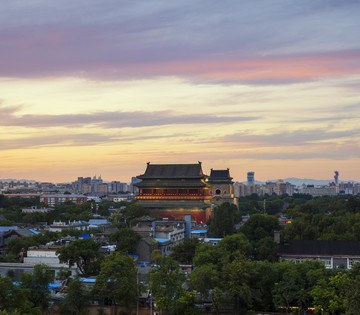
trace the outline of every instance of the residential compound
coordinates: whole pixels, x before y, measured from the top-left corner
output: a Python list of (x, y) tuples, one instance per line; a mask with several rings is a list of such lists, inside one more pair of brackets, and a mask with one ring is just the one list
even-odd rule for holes
[(90, 193), (101, 194), (115, 193), (124, 192), (130, 192), (130, 185), (127, 183), (122, 183), (119, 181), (113, 181), (109, 183), (104, 182), (100, 176), (98, 177), (94, 176), (93, 178), (89, 177), (78, 177), (78, 179), (72, 183), (72, 188), (75, 192), (85, 194), (92, 194)]
[(329, 196), (334, 196), (339, 194), (354, 195), (360, 194), (360, 183), (348, 182), (339, 182), (339, 172), (335, 170), (334, 182), (329, 182), (328, 185), (309, 185), (303, 184), (297, 187), (297, 186), (282, 180), (264, 182), (266, 183), (255, 183), (254, 172), (247, 172), (247, 183), (238, 182), (234, 183), (233, 190), (236, 198), (241, 197), (248, 196), (252, 194), (256, 194), (260, 196), (267, 194), (270, 195), (274, 194), (279, 195), (287, 194), (291, 196), (295, 193), (309, 194), (315, 197), (328, 195)]
[[(104, 182), (101, 176), (87, 177), (78, 177), (75, 182), (56, 184), (45, 182), (5, 180), (0, 182), (0, 193), (10, 197), (15, 196), (27, 198), (40, 197), (40, 201), (50, 206), (69, 201), (79, 204), (89, 201), (100, 202), (104, 197), (108, 200), (117, 202), (134, 200), (136, 194), (136, 199), (146, 207), (155, 208), (162, 211), (166, 208), (170, 209), (181, 208), (180, 218), (184, 215), (187, 209), (193, 208), (192, 213), (196, 210), (207, 209), (203, 214), (201, 221), (206, 221), (212, 205), (218, 205), (224, 202), (237, 203), (238, 198), (256, 194), (260, 196), (273, 194), (280, 195), (286, 194), (291, 196), (295, 193), (309, 194), (315, 197), (327, 195), (331, 196), (340, 194), (353, 195), (360, 194), (360, 183), (339, 181), (339, 172), (335, 171), (334, 181), (324, 185), (308, 185), (304, 184), (297, 186), (284, 180), (270, 181), (263, 183), (255, 181), (255, 171), (247, 172), (247, 182), (234, 182), (229, 169), (221, 170), (210, 170), (210, 175), (206, 175), (201, 168), (201, 162), (197, 164), (149, 164), (144, 174), (131, 178), (131, 184), (118, 181)], [(30, 209), (25, 212), (45, 212), (39, 209)]]
[(276, 182), (267, 182), (264, 184), (260, 185), (253, 182), (246, 184), (238, 182), (234, 183), (234, 193), (236, 198), (241, 197), (248, 196), (252, 194), (256, 194), (261, 196), (266, 194), (270, 195), (275, 194), (280, 195), (287, 194), (291, 197), (293, 195), (295, 190), (295, 186), (288, 182), (283, 182), (281, 179)]

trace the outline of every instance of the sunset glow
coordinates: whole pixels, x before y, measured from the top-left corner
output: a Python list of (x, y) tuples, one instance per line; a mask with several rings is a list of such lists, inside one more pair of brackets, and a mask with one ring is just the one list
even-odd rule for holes
[(360, 3), (331, 1), (323, 6), (312, 1), (297, 3), (282, 1), (230, 1), (226, 8), (222, 2), (182, 1), (178, 3), (138, 1), (124, 4), (111, 0), (100, 3), (89, 1), (63, 1), (50, 3), (44, 0), (29, 3), (19, 0), (1, 4), (0, 40), (0, 178), (31, 179), (56, 182), (73, 181), (78, 176), (102, 175), (102, 179), (128, 181), (132, 177), (143, 173), (147, 163), (195, 163), (202, 160), (204, 173), (208, 174), (211, 169), (229, 169), (234, 180), (245, 181), (247, 171), (254, 171), (257, 180), (279, 179), (289, 177), (329, 179), (337, 169), (342, 180), (360, 180), (360, 43), (358, 38)]

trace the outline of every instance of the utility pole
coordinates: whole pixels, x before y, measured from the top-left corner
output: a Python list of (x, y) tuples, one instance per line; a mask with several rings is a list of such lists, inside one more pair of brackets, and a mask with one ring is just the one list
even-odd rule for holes
[(266, 214), (266, 200), (265, 198), (263, 202), (264, 214)]
[(136, 314), (139, 315), (139, 284), (138, 269), (136, 274), (137, 278), (137, 307)]

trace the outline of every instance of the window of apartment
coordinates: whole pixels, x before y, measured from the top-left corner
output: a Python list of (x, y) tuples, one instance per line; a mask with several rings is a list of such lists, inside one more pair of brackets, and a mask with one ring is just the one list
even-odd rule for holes
[(324, 264), (327, 269), (331, 269), (333, 266), (332, 262), (332, 258), (319, 258), (318, 260)]
[(348, 263), (348, 269), (351, 269), (356, 263), (360, 263), (360, 259), (358, 258), (349, 258), (347, 259)]

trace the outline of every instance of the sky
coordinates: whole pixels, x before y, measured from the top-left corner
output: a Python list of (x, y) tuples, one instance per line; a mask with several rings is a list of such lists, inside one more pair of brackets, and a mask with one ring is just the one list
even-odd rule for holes
[(209, 174), (211, 169), (229, 169), (235, 181), (245, 181), (247, 171), (254, 171), (256, 180), (280, 179), (291, 177), (319, 179), (332, 179), (335, 169), (340, 172), (340, 180), (360, 180), (360, 2), (348, 0), (289, 1), (285, 0), (230, 0), (226, 1), (198, 0), (167, 1), (163, 0), (120, 1), (116, 0), (63, 0), (59, 1), (37, 0), (13, 0), (0, 2), (0, 178), (35, 179), (41, 181), (64, 182), (73, 181), (79, 176), (101, 176), (105, 180), (129, 181), (131, 177), (144, 173), (147, 161), (156, 164), (196, 163), (201, 160), (204, 173)]

